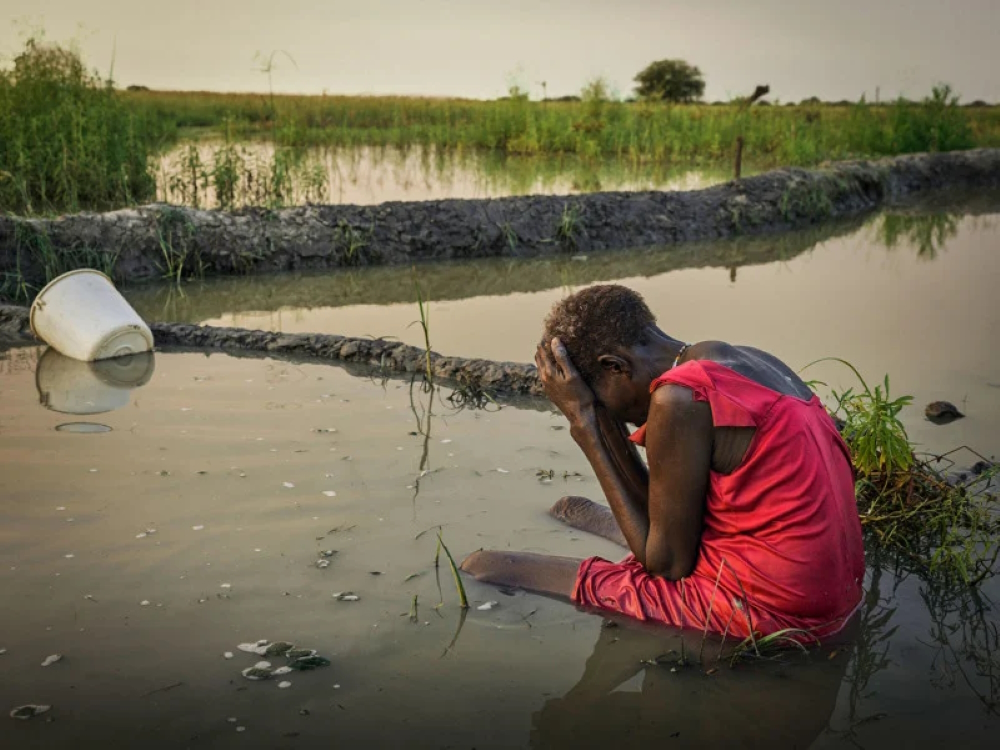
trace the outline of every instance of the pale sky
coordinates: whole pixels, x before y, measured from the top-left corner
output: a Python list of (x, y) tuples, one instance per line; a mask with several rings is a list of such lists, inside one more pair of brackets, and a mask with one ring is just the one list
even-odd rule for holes
[(687, 0), (683, 1), (625, 0), (279, 0), (2, 0), (0, 11), (0, 51), (6, 65), (27, 30), (42, 28), (53, 42), (77, 39), (89, 65), (107, 72), (115, 49), (115, 79), (122, 85), (143, 84), (152, 88), (233, 91), (266, 91), (266, 78), (254, 68), (254, 52), (287, 51), (298, 67), (279, 55), (272, 78), (276, 92), (439, 95), (490, 98), (503, 94), (514, 79), (539, 98), (546, 80), (550, 96), (577, 92), (587, 80), (602, 74), (625, 95), (631, 92), (633, 75), (653, 59), (682, 58), (700, 67), (707, 81), (706, 100), (725, 99), (751, 91), (758, 82), (771, 85), (773, 99), (796, 101), (814, 94), (828, 100), (873, 98), (878, 85), (883, 99), (899, 95), (924, 96), (936, 82), (949, 82), (964, 100), (1000, 101), (1000, 0)]

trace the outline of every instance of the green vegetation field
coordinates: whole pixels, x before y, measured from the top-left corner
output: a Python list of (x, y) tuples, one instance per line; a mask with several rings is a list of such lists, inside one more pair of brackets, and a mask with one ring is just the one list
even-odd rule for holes
[[(735, 138), (743, 134), (745, 159), (759, 168), (783, 165), (810, 166), (829, 160), (1000, 145), (1000, 107), (965, 107), (942, 86), (921, 102), (899, 101), (883, 105), (810, 103), (793, 106), (679, 105), (649, 101), (629, 102), (609, 101), (591, 86), (581, 102), (531, 101), (521, 95), (497, 101), (388, 97), (284, 96), (190, 92), (122, 91), (90, 72), (72, 50), (29, 42), (10, 69), (0, 71), (0, 210), (31, 214), (89, 209), (104, 210), (151, 200), (156, 194), (155, 156), (189, 135), (210, 131), (233, 143), (243, 139), (266, 138), (274, 144), (276, 161), (303, 147), (393, 146), (524, 155), (572, 154), (583, 159), (683, 165), (718, 166), (732, 161)], [(236, 178), (224, 152), (212, 168), (211, 179), (224, 188)], [(275, 184), (280, 185), (283, 164), (275, 163)]]

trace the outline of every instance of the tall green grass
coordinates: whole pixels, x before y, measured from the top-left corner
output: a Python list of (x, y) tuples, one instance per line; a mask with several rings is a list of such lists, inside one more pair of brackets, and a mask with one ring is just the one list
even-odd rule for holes
[(524, 155), (566, 153), (590, 158), (611, 157), (639, 162), (668, 161), (703, 164), (730, 160), (736, 136), (743, 130), (747, 160), (756, 165), (809, 165), (832, 159), (1000, 145), (1000, 107), (961, 107), (948, 87), (938, 87), (922, 102), (899, 101), (886, 105), (858, 104), (752, 107), (743, 114), (736, 105), (672, 105), (667, 103), (606, 101), (592, 96), (579, 102), (533, 102), (521, 97), (494, 101), (390, 97), (295, 96), (267, 96), (194, 92), (127, 92), (126, 97), (135, 108), (178, 128), (218, 128), (228, 119), (237, 138), (265, 136), (287, 146), (430, 146), (452, 150), (473, 149)]
[(109, 82), (88, 71), (74, 50), (29, 40), (10, 68), (0, 71), (0, 209), (27, 214), (85, 209), (110, 209), (150, 200), (155, 194), (155, 182), (149, 168), (149, 156), (171, 127), (125, 101)]

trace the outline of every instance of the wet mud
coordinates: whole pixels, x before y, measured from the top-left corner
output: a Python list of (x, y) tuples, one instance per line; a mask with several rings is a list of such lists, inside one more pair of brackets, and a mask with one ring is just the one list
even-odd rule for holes
[(775, 233), (854, 216), (931, 192), (1000, 187), (1000, 149), (984, 149), (961, 152), (913, 155), (873, 161), (840, 162), (818, 170), (783, 169), (697, 191), (672, 192), (597, 193), (578, 196), (535, 196), (477, 200), (452, 200), (388, 203), (370, 207), (345, 205), (304, 206), (280, 210), (248, 209), (230, 212), (196, 210), (159, 204), (100, 214), (83, 213), (50, 219), (0, 218), (0, 272), (16, 272), (32, 285), (44, 280), (53, 260), (107, 268), (118, 280), (137, 281), (171, 277), (236, 274), (373, 265), (393, 265), (466, 258), (570, 255), (602, 250), (669, 245), (702, 240)]

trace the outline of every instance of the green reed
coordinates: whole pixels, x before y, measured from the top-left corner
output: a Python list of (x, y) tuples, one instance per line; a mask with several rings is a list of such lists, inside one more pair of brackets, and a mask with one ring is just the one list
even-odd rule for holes
[(855, 490), (862, 527), (868, 540), (893, 558), (898, 566), (937, 581), (975, 586), (995, 574), (995, 565), (1000, 555), (1000, 516), (997, 512), (997, 485), (1000, 480), (1000, 466), (965, 448), (981, 460), (980, 471), (958, 480), (946, 473), (955, 465), (951, 454), (918, 456), (898, 415), (912, 402), (912, 396), (890, 397), (888, 376), (872, 389), (853, 365), (839, 358), (825, 358), (847, 366), (860, 383), (860, 387), (832, 393), (835, 404), (832, 414), (842, 420), (842, 434), (849, 448), (856, 473)]
[(166, 120), (171, 128), (218, 127), (230, 117), (236, 137), (279, 137), (285, 146), (432, 146), (445, 149), (474, 149), (522, 155), (565, 153), (587, 158), (610, 157), (638, 162), (728, 163), (737, 134), (743, 134), (746, 159), (753, 165), (808, 165), (831, 159), (1000, 145), (1000, 107), (962, 107), (948, 87), (938, 87), (921, 103), (902, 100), (889, 104), (813, 104), (741, 108), (738, 103), (717, 106), (611, 101), (597, 89), (581, 102), (533, 102), (521, 96), (492, 101), (393, 97), (291, 96), (165, 92), (130, 92), (125, 96), (136, 109)]

